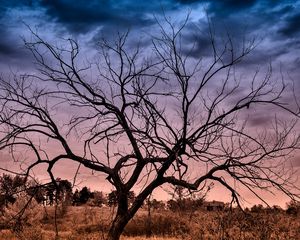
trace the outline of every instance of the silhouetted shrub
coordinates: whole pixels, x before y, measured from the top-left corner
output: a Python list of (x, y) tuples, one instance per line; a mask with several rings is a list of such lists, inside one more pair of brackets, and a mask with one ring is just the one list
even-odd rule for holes
[(287, 208), (286, 212), (287, 214), (297, 216), (300, 211), (300, 202), (296, 201), (292, 201), (287, 204)]
[[(151, 234), (158, 236), (182, 236), (188, 234), (190, 230), (188, 223), (186, 219), (182, 219), (177, 216), (169, 214), (156, 214), (151, 217)], [(145, 214), (144, 216), (138, 216), (133, 219), (125, 228), (124, 235), (129, 236), (143, 236), (148, 230), (149, 225), (148, 222), (148, 218)]]

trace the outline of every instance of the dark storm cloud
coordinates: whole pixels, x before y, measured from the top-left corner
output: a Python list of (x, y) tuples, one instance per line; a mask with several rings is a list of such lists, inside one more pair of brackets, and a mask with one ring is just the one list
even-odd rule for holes
[[(243, 64), (259, 64), (273, 61), (282, 56), (292, 52), (294, 48), (298, 48), (297, 44), (291, 39), (300, 33), (300, 14), (299, 1), (281, 0), (283, 1), (273, 0), (248, 0), (244, 1), (234, 0), (215, 0), (205, 1), (207, 4), (206, 11), (212, 23), (213, 30), (216, 34), (216, 38), (223, 38), (228, 33), (233, 41), (236, 48), (241, 47), (241, 39), (250, 40), (255, 37), (258, 44), (261, 40), (266, 40), (266, 42), (258, 45), (251, 57), (245, 60)], [(209, 54), (210, 43), (204, 36), (197, 39), (195, 50), (193, 56), (196, 57), (204, 53)], [(205, 27), (205, 23), (201, 23), (203, 30)]]
[(13, 63), (17, 63), (21, 66), (25, 66), (28, 62), (23, 63), (25, 58), (29, 59), (31, 56), (27, 50), (25, 49), (24, 44), (19, 36), (14, 35), (12, 32), (5, 28), (4, 24), (0, 24), (0, 58), (4, 60), (0, 62), (1, 63), (8, 65)]
[(187, 5), (197, 3), (202, 3), (205, 1), (199, 0), (175, 0), (175, 2), (179, 2), (178, 3)]
[(242, 0), (244, 1), (236, 0), (203, 0), (202, 2), (208, 4), (206, 8), (208, 14), (212, 14), (219, 17), (227, 17), (231, 15), (237, 15), (242, 16), (257, 11), (261, 14), (260, 17), (264, 17), (263, 15), (274, 10), (278, 7), (282, 9), (274, 11), (279, 15), (283, 14), (287, 11), (291, 10), (292, 6), (299, 0)]
[[(200, 35), (202, 36), (196, 37), (195, 36), (195, 40), (194, 38), (195, 44), (193, 49), (194, 50), (189, 53), (190, 56), (197, 58), (205, 56), (210, 56), (212, 53), (212, 48), (211, 41), (209, 37), (210, 36), (206, 36)], [(185, 52), (188, 53), (188, 52), (189, 51)]]
[(209, 2), (208, 13), (213, 13), (217, 15), (222, 15), (222, 16), (226, 15), (235, 14), (240, 11), (248, 9), (254, 6), (258, 1), (259, 0), (242, 0), (244, 1), (236, 0), (218, 0), (214, 1), (212, 0), (210, 1)]
[(7, 57), (12, 56), (16, 54), (17, 54), (17, 52), (14, 46), (11, 45), (6, 39), (2, 38), (1, 37), (0, 44), (0, 56), (4, 57), (5, 56)]
[(0, 0), (0, 11), (3, 12), (11, 8), (26, 6), (33, 6), (35, 1), (31, 0)]
[[(153, 15), (160, 14), (164, 12), (168, 15), (168, 11), (181, 11), (183, 7), (197, 8), (194, 6), (203, 6), (202, 10), (205, 9), (214, 22), (218, 22), (235, 21), (234, 29), (238, 29), (240, 24), (245, 22), (245, 16), (249, 14), (249, 10), (260, 7), (258, 16), (262, 21), (258, 24), (271, 22), (273, 18), (267, 19), (261, 14), (263, 10), (265, 15), (281, 3), (284, 7), (280, 11), (276, 10), (273, 14), (277, 16), (284, 14), (290, 10), (291, 6), (284, 6), (284, 4), (290, 1), (258, 0), (246, 0), (242, 1), (238, 0), (167, 0), (155, 1), (148, 3), (145, 1), (119, 0), (89, 0), (91, 1), (79, 0), (75, 1), (71, 0), (39, 0), (35, 1), (25, 0), (26, 1), (16, 0), (8, 1), (2, 0), (1, 8), (3, 11), (12, 8), (18, 8), (26, 6), (44, 11), (49, 18), (49, 21), (53, 21), (60, 24), (60, 28), (65, 27), (71, 33), (86, 33), (98, 27), (105, 28), (107, 32), (117, 28), (128, 28), (140, 26), (149, 26), (155, 23), (153, 19)], [(290, 24), (285, 27), (282, 31), (287, 32), (293, 29), (293, 19), (287, 19)], [(250, 21), (246, 23), (251, 25)]]
[(12, 43), (10, 38), (11, 34), (9, 32), (3, 24), (0, 24), (0, 34), (1, 38), (0, 39), (0, 55), (5, 56), (13, 55), (16, 54), (17, 51), (15, 46)]
[[(9, 22), (15, 21), (29, 10), (39, 11), (43, 24), (36, 18), (32, 24), (44, 26), (48, 23), (55, 24), (54, 32), (47, 32), (54, 37), (62, 33), (76, 37), (77, 34), (86, 34), (94, 31), (90, 41), (98, 41), (100, 35), (112, 36), (117, 30), (138, 29), (141, 27), (150, 27), (155, 25), (154, 15), (158, 16), (164, 13), (168, 16), (171, 14), (173, 20), (178, 20), (176, 13), (182, 13), (190, 8), (196, 17), (193, 21), (200, 27), (205, 34), (197, 32), (191, 25), (187, 26), (187, 43), (196, 43), (191, 56), (196, 57), (202, 56), (206, 57), (211, 53), (210, 42), (207, 36), (207, 24), (203, 15), (204, 10), (212, 21), (217, 34), (228, 31), (233, 39), (238, 39), (242, 36), (245, 29), (250, 33), (254, 32), (259, 35), (263, 35), (273, 41), (282, 41), (284, 37), (291, 38), (297, 36), (300, 31), (300, 12), (295, 3), (300, 1), (284, 0), (281, 1), (271, 0), (166, 0), (154, 1), (150, 3), (145, 1), (121, 0), (79, 0), (75, 1), (71, 0), (0, 0), (0, 10), (2, 26), (0, 26), (0, 33), (2, 37), (0, 40), (0, 55), (13, 58), (19, 57), (22, 58), (23, 52), (16, 51), (16, 47), (10, 43), (20, 43), (19, 34), (9, 30)], [(277, 44), (281, 49), (280, 51), (265, 49), (260, 49), (261, 53), (256, 57), (255, 62), (263, 62), (267, 58), (278, 57), (282, 54), (286, 54), (286, 48)], [(11, 16), (5, 17), (5, 13), (10, 13), (10, 10), (18, 10), (19, 16)], [(270, 34), (269, 30), (274, 26), (278, 26)], [(295, 45), (289, 45), (290, 48)]]
[(242, 0), (244, 1), (238, 0), (177, 0), (178, 3), (185, 4), (204, 3), (208, 4), (208, 6), (207, 10), (213, 12), (223, 12), (224, 10), (227, 12), (236, 11), (248, 8), (253, 6), (259, 0)]
[(245, 67), (252, 65), (257, 66), (261, 66), (268, 65), (274, 61), (275, 61), (280, 57), (284, 55), (289, 53), (290, 50), (286, 47), (282, 46), (278, 47), (278, 46), (272, 48), (268, 48), (267, 46), (259, 46), (255, 49), (238, 64)]
[(23, 37), (23, 32), (16, 31), (16, 27), (20, 27), (21, 25), (25, 26), (19, 14), (15, 16), (10, 15), (13, 10), (18, 9), (19, 11), (24, 13), (30, 9), (34, 9), (38, 7), (38, 1), (28, 0), (9, 0), (11, 1), (4, 0), (0, 0), (0, 55), (1, 60), (0, 63), (0, 67), (6, 67), (14, 65), (18, 67), (26, 68), (30, 65), (30, 61), (24, 61), (24, 59), (30, 60), (31, 56), (25, 48), (21, 37)]
[[(65, 0), (61, 1), (57, 0), (47, 0), (45, 1), (41, 1), (41, 6), (45, 8), (48, 15), (58, 22), (66, 26), (72, 32), (84, 33), (98, 26), (104, 25), (121, 27), (140, 26), (146, 26), (154, 23), (151, 17), (147, 16), (147, 13), (154, 14), (157, 10), (161, 8), (160, 4), (141, 2), (141, 3), (130, 1), (109, 1), (105, 0), (95, 1), (88, 1), (80, 0), (76, 1), (70, 0)], [(171, 7), (168, 1), (162, 1), (162, 6)]]
[(289, 37), (293, 37), (299, 34), (300, 32), (300, 12), (298, 12), (298, 13), (292, 16), (288, 16), (285, 20), (285, 25), (279, 31), (279, 33), (283, 34), (285, 36)]
[(275, 10), (271, 11), (272, 14), (276, 16), (281, 16), (287, 14), (291, 12), (295, 9), (292, 5), (287, 5), (285, 6), (284, 6), (280, 8), (277, 10)]

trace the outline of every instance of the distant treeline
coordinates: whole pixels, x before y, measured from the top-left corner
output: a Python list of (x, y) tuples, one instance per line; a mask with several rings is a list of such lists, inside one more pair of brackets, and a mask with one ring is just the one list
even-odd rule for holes
[[(17, 198), (25, 194), (35, 200), (39, 204), (47, 205), (51, 206), (57, 204), (61, 204), (77, 206), (87, 205), (100, 207), (104, 205), (109, 206), (113, 206), (117, 204), (118, 199), (117, 192), (113, 190), (109, 193), (105, 193), (101, 191), (92, 191), (87, 187), (85, 186), (80, 189), (76, 188), (73, 192), (72, 182), (58, 178), (53, 182), (41, 184), (36, 180), (29, 180), (25, 177), (17, 175), (13, 176), (8, 174), (3, 174), (0, 178), (0, 210), (2, 210), (10, 204), (14, 204), (16, 202)], [(153, 209), (168, 209), (172, 211), (184, 211), (201, 209), (222, 211), (230, 208), (230, 205), (222, 202), (214, 201), (209, 202), (202, 198), (194, 198), (190, 196), (184, 197), (178, 196), (166, 201), (159, 201), (155, 199), (148, 199), (144, 205)], [(261, 205), (254, 205), (251, 209), (246, 208), (245, 211), (257, 212), (266, 211), (285, 211), (278, 206), (268, 207), (266, 208)], [(287, 204), (286, 213), (294, 215), (300, 213), (300, 203), (295, 201), (291, 201)], [(133, 202), (135, 198), (135, 193), (131, 190), (128, 195), (128, 199), (129, 203)]]

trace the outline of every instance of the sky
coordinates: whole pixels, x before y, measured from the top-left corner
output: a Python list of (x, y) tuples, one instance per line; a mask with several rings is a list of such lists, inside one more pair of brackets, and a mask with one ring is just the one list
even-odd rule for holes
[[(213, 1), (197, 0), (186, 1), (182, 0), (168, 0), (154, 1), (150, 4), (145, 1), (116, 0), (88, 1), (55, 0), (51, 1), (43, 0), (9, 0), (0, 0), (0, 14), (1, 18), (0, 29), (0, 63), (2, 69), (16, 66), (21, 69), (27, 67), (23, 60), (30, 58), (29, 52), (24, 49), (22, 39), (30, 36), (27, 25), (51, 39), (57, 39), (61, 37), (72, 37), (80, 40), (84, 39), (86, 46), (95, 47), (101, 36), (109, 36), (118, 31), (123, 31), (130, 29), (140, 35), (148, 29), (157, 27), (155, 17), (160, 17), (163, 13), (173, 19), (180, 21), (191, 11), (191, 22), (197, 24), (206, 21), (206, 15), (210, 18), (216, 28), (225, 28), (234, 36), (244, 31), (263, 40), (258, 49), (259, 53), (251, 59), (252, 63), (259, 64), (270, 60), (274, 61), (279, 60), (287, 62), (289, 69), (298, 69), (299, 61), (300, 9), (300, 1), (252, 0), (239, 1), (235, 0), (217, 0)], [(198, 41), (199, 49), (195, 52), (195, 56), (210, 43), (199, 37)]]
[[(178, 0), (144, 1), (122, 0), (92, 0), (88, 1), (82, 0), (0, 0), (0, 73), (19, 72), (34, 72), (33, 58), (30, 53), (24, 46), (23, 39), (30, 39), (31, 35), (29, 27), (46, 39), (51, 42), (58, 42), (62, 38), (72, 38), (78, 40), (88, 55), (92, 57), (101, 37), (111, 38), (118, 31), (132, 31), (132, 36), (140, 37), (150, 32), (155, 32), (157, 28), (157, 23), (156, 19), (160, 19), (164, 15), (179, 23), (190, 13), (190, 18), (185, 34), (190, 41), (196, 41), (193, 57), (207, 56), (206, 50), (210, 43), (201, 32), (207, 30), (207, 18), (211, 21), (216, 32), (228, 31), (232, 37), (234, 41), (240, 41), (242, 35), (256, 38), (259, 43), (249, 58), (245, 60), (244, 71), (246, 75), (250, 66), (260, 68), (272, 63), (275, 67), (275, 77), (279, 71), (279, 65), (286, 78), (292, 79), (295, 83), (296, 92), (300, 92), (300, 1), (284, 0)], [(268, 120), (267, 113), (261, 113), (251, 120), (254, 127), (263, 126)], [(300, 167), (300, 157), (294, 159), (294, 167)], [(216, 193), (214, 197), (223, 200)], [(150, 42), (144, 41), (145, 47)], [(94, 181), (93, 177), (86, 183)], [(200, 33), (194, 38), (196, 32)]]

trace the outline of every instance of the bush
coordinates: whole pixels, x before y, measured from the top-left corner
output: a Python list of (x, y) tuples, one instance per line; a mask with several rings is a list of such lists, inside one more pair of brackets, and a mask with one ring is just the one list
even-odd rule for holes
[(23, 229), (23, 226), (33, 226), (39, 223), (43, 216), (43, 207), (37, 204), (37, 202), (32, 198), (28, 197), (28, 195), (24, 194), (19, 196), (14, 204), (8, 204), (8, 206), (3, 209), (3, 213), (1, 217), (0, 218), (0, 226), (7, 228), (11, 228), (14, 231), (19, 231)]
[(287, 208), (286, 212), (287, 214), (297, 216), (300, 211), (300, 202), (296, 201), (292, 201), (287, 204)]
[[(189, 233), (189, 226), (188, 222), (176, 216), (169, 214), (161, 215), (163, 214), (156, 214), (151, 217), (151, 221), (150, 225), (151, 229), (151, 234), (158, 236), (182, 236)], [(142, 216), (138, 216), (133, 219), (129, 223), (125, 228), (124, 235), (129, 236), (142, 236), (149, 232), (149, 221), (148, 216), (144, 215)]]

